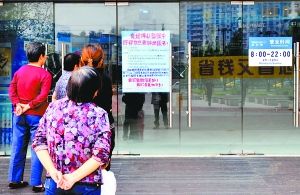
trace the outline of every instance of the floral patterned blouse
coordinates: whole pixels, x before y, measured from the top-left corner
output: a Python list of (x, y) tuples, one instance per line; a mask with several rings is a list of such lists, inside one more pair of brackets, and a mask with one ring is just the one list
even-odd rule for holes
[(55, 89), (56, 95), (56, 99), (61, 99), (65, 97), (66, 97), (66, 89), (70, 76), (71, 78), (72, 71), (67, 71), (63, 70), (61, 77), (59, 79), (56, 84)]
[[(77, 104), (66, 97), (51, 103), (47, 109), (45, 114), (41, 119), (33, 141), (32, 146), (35, 151), (44, 150), (48, 150), (51, 158), (56, 168), (64, 174), (71, 173), (77, 169), (90, 158), (93, 158), (102, 164), (108, 163), (109, 159), (111, 132), (109, 126), (108, 114), (101, 108), (92, 103), (87, 103)], [(101, 168), (100, 168), (81, 180), (80, 182), (95, 183), (102, 184)]]

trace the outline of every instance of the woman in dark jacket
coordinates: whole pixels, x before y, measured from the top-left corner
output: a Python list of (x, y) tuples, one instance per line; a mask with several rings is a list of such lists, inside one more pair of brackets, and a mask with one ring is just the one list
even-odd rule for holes
[[(81, 60), (81, 66), (85, 66), (87, 65), (96, 68), (99, 72), (99, 73), (101, 80), (100, 88), (97, 95), (94, 99), (94, 103), (98, 106), (104, 109), (108, 114), (110, 125), (110, 129), (112, 133), (111, 138), (111, 146), (110, 157), (111, 159), (112, 152), (115, 146), (115, 130), (114, 119), (112, 113), (112, 83), (110, 78), (105, 71), (105, 66), (104, 61), (105, 55), (103, 50), (99, 44), (88, 44), (82, 49)], [(110, 162), (109, 164), (106, 168), (106, 170), (110, 170)]]

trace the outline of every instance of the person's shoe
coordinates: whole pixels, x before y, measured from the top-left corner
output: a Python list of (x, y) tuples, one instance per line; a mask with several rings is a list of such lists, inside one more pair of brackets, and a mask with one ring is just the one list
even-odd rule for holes
[(22, 181), (17, 183), (13, 182), (9, 183), (8, 187), (11, 189), (14, 189), (23, 188), (27, 186), (28, 186), (28, 182), (24, 181)]
[(45, 191), (45, 189), (43, 185), (41, 186), (34, 186), (32, 187), (32, 191), (36, 193), (43, 192)]
[(154, 126), (153, 129), (159, 129), (159, 126)]

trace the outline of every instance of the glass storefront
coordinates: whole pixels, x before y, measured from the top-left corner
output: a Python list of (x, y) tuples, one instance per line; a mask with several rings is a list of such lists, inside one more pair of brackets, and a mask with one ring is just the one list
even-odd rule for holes
[[(61, 74), (61, 57), (70, 52), (79, 52), (83, 46), (89, 43), (100, 43), (105, 51), (106, 55), (105, 63), (107, 66), (106, 70), (113, 82), (112, 110), (116, 123), (116, 143), (115, 154), (130, 155), (203, 155), (236, 154), (266, 154), (286, 155), (299, 154), (299, 129), (294, 127), (294, 70), (292, 66), (272, 67), (248, 67), (248, 57), (249, 37), (292, 37), (294, 42), (299, 42), (300, 1), (256, 1), (252, 2), (242, 1), (202, 1), (134, 2), (124, 3), (61, 3), (57, 2), (19, 3), (5, 3), (0, 9), (0, 155), (9, 155), (11, 139), (11, 105), (8, 98), (7, 91), (10, 80), (15, 71), (26, 62), (25, 47), (28, 42), (39, 41), (47, 45), (48, 60), (46, 67), (53, 76), (53, 86)], [(125, 93), (122, 81), (122, 66), (124, 62), (122, 54), (122, 31), (153, 32), (169, 31), (170, 35), (171, 53), (170, 57), (171, 67), (170, 88), (168, 92), (167, 115), (168, 121), (165, 125), (160, 111), (159, 128), (156, 128), (154, 108), (151, 102), (153, 93), (145, 92), (145, 101), (143, 105), (143, 115), (138, 121), (139, 127), (128, 132), (124, 131), (125, 105), (122, 99)]]
[(27, 43), (33, 41), (39, 41), (49, 45), (48, 50), (50, 51), (54, 49), (54, 28), (53, 23), (54, 15), (53, 3), (7, 3), (0, 7), (0, 99), (0, 155), (10, 155), (10, 147), (12, 135), (11, 126), (12, 128), (12, 108), (8, 96), (8, 87), (11, 79), (15, 71), (28, 61), (27, 60), (24, 48), (25, 48)]

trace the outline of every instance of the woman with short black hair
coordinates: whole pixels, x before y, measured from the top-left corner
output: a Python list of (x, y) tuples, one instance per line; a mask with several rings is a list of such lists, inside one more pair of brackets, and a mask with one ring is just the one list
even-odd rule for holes
[(89, 67), (84, 67), (82, 70), (82, 68), (78, 70), (73, 73), (73, 76), (70, 77), (67, 87), (67, 95), (69, 99), (77, 103), (83, 103), (92, 102), (94, 98), (97, 94), (100, 86), (100, 78), (96, 69)]
[(64, 58), (64, 69), (62, 72), (62, 74), (56, 84), (55, 87), (52, 97), (52, 101), (63, 98), (66, 96), (66, 87), (69, 79), (73, 71), (77, 70), (79, 67), (80, 56), (78, 54), (74, 53), (68, 53)]
[(107, 112), (92, 102), (98, 91), (100, 82), (100, 78), (96, 69), (87, 66), (73, 72), (69, 80), (67, 87), (67, 97), (51, 103), (45, 113), (41, 120), (33, 142), (33, 147), (42, 163), (47, 171), (47, 178), (45, 184), (46, 194), (70, 193), (79, 194), (101, 194), (101, 187), (102, 182), (101, 169), (106, 167), (109, 161), (111, 138), (111, 134), (108, 116)]

